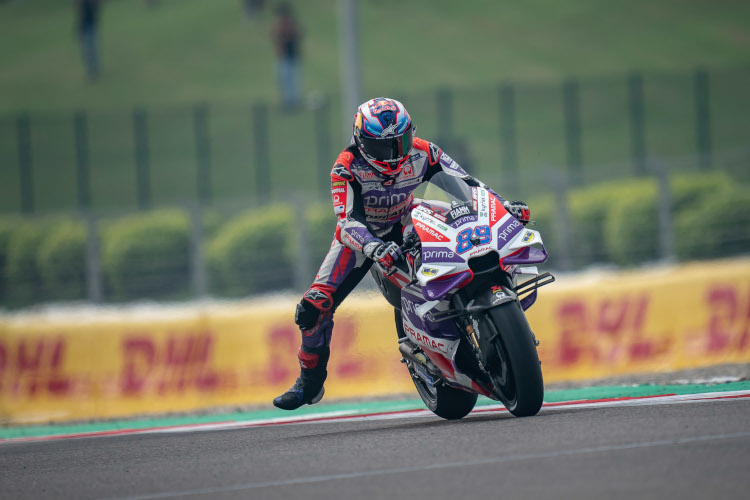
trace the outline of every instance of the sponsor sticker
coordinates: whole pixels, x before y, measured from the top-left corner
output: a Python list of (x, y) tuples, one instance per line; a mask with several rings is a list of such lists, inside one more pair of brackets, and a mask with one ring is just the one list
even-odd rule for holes
[(466, 206), (460, 206), (450, 211), (449, 216), (453, 219), (455, 219), (462, 216), (470, 214), (470, 209)]
[(340, 186), (344, 186), (348, 183), (345, 181), (333, 181), (332, 184), (332, 186), (336, 187)]
[(345, 206), (343, 205), (336, 205), (334, 208), (335, 215), (336, 214), (341, 214), (345, 212)]
[(510, 235), (512, 234), (514, 229), (521, 227), (521, 223), (517, 220), (513, 218), (513, 220), (509, 222), (505, 229), (498, 231), (498, 238), (503, 240), (505, 242)]
[(524, 236), (522, 240), (525, 243), (531, 242), (534, 238), (534, 234), (531, 232), (527, 232)]
[(426, 276), (433, 276), (437, 274), (438, 273), (438, 269), (433, 268), (423, 267), (421, 271), (422, 274)]

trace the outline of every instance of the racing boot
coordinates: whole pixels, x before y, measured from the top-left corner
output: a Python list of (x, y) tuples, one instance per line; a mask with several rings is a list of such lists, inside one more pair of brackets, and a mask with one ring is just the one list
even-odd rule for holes
[(298, 351), (298, 356), (301, 368), (300, 376), (289, 390), (272, 401), (275, 407), (285, 410), (295, 410), (305, 404), (314, 404), (320, 401), (325, 393), (323, 385), (327, 375), (326, 369), (330, 353), (329, 347), (311, 348), (302, 345)]

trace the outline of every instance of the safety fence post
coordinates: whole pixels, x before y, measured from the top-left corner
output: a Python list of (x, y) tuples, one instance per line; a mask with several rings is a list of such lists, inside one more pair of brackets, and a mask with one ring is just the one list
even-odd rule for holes
[(330, 158), (331, 150), (330, 109), (330, 103), (328, 98), (324, 97), (314, 107), (311, 114), (316, 136), (317, 156), (319, 175), (317, 176), (319, 180), (319, 190), (324, 199), (330, 195), (330, 178), (329, 174), (332, 164), (332, 159)]
[(565, 126), (565, 135), (567, 155), (567, 165), (569, 177), (573, 184), (579, 184), (582, 180), (581, 171), (582, 165), (581, 127), (579, 87), (577, 80), (568, 80), (563, 83), (563, 102)]
[(548, 169), (545, 173), (545, 178), (553, 191), (555, 200), (555, 217), (554, 221), (558, 247), (556, 254), (558, 265), (561, 270), (566, 271), (572, 269), (571, 240), (572, 228), (569, 215), (567, 194), (570, 182), (566, 174), (560, 169)]
[(436, 120), (437, 142), (441, 147), (449, 150), (453, 136), (453, 97), (452, 90), (448, 88), (439, 88), (436, 92)]
[(294, 244), (295, 248), (294, 255), (296, 256), (294, 270), (294, 289), (300, 292), (305, 290), (309, 285), (312, 280), (313, 276), (311, 257), (309, 250), (310, 246), (310, 237), (306, 212), (307, 204), (302, 196), (292, 196), (292, 202), (294, 205), (294, 213), (299, 215), (295, 219), (295, 227)]
[(517, 193), (520, 188), (520, 181), (518, 167), (518, 160), (516, 130), (515, 103), (515, 93), (513, 85), (508, 83), (500, 85), (498, 95), (499, 101), (500, 134), (501, 156), (501, 172), (503, 177), (503, 181), (509, 193)]
[(208, 281), (204, 256), (204, 241), (203, 220), (201, 206), (196, 203), (192, 203), (187, 206), (187, 211), (190, 223), (190, 265), (189, 263), (191, 285), (194, 298), (198, 299), (203, 298), (207, 295), (208, 289)]
[(103, 299), (103, 291), (101, 267), (100, 241), (98, 223), (96, 218), (90, 210), (83, 210), (80, 212), (85, 224), (87, 237), (86, 244), (86, 280), (88, 300), (94, 303), (100, 303)]
[(268, 126), (268, 109), (265, 103), (258, 102), (253, 105), (252, 109), (255, 153), (256, 189), (256, 194), (259, 202), (264, 203), (268, 201), (270, 197), (271, 186), (270, 175), (269, 139)]
[(135, 153), (136, 181), (137, 205), (140, 210), (148, 210), (151, 206), (151, 197), (149, 151), (147, 121), (147, 115), (145, 109), (136, 109), (133, 113), (133, 130)]
[(212, 200), (211, 150), (209, 127), (208, 106), (204, 103), (196, 103), (193, 109), (193, 122), (196, 163), (196, 194), (199, 201), (204, 204), (209, 204)]
[(647, 173), (646, 162), (645, 130), (644, 98), (643, 77), (639, 74), (631, 74), (627, 79), (630, 124), (632, 152), (634, 172), (637, 175), (642, 176)]
[(701, 168), (708, 169), (712, 167), (712, 156), (711, 133), (709, 74), (706, 69), (700, 68), (695, 71), (694, 79), (695, 95), (696, 121), (696, 129), (697, 151), (699, 155), (699, 160)]
[(21, 204), (21, 211), (25, 214), (30, 214), (34, 212), (33, 173), (30, 118), (28, 114), (22, 114), (17, 117), (16, 123), (17, 135), (18, 158)]
[(648, 167), (657, 182), (658, 199), (657, 203), (659, 232), (659, 254), (662, 260), (669, 262), (674, 261), (674, 239), (673, 235), (672, 202), (668, 170), (662, 162), (654, 158), (649, 158), (648, 163)]
[(79, 210), (87, 210), (91, 208), (91, 189), (88, 136), (88, 126), (86, 113), (82, 110), (79, 110), (74, 113), (74, 134), (76, 157), (76, 172), (77, 198)]

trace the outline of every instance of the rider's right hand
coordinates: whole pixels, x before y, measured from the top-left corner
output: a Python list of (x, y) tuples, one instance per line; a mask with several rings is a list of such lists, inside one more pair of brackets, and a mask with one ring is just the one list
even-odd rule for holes
[(401, 248), (394, 242), (384, 242), (378, 238), (372, 238), (363, 244), (363, 253), (369, 258), (375, 261), (382, 270), (388, 272), (401, 255)]

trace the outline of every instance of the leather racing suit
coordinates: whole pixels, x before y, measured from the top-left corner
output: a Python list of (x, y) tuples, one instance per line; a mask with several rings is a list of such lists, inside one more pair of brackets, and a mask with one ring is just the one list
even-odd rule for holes
[[(373, 263), (362, 251), (364, 244), (373, 237), (402, 244), (404, 230), (411, 230), (411, 209), (414, 203), (413, 191), (437, 173), (442, 172), (462, 178), (470, 185), (485, 187), (482, 183), (470, 176), (452, 159), (434, 144), (415, 137), (409, 159), (400, 173), (393, 177), (383, 177), (376, 173), (361, 155), (357, 146), (353, 144), (340, 153), (331, 172), (331, 188), (334, 211), (339, 218), (332, 245), (321, 266), (312, 285), (307, 291), (297, 309), (295, 320), (302, 333), (302, 348), (297, 352), (302, 368), (314, 369), (318, 363), (318, 352), (329, 345), (333, 327), (333, 314), (336, 309), (367, 273)], [(327, 363), (328, 350), (323, 363)]]

